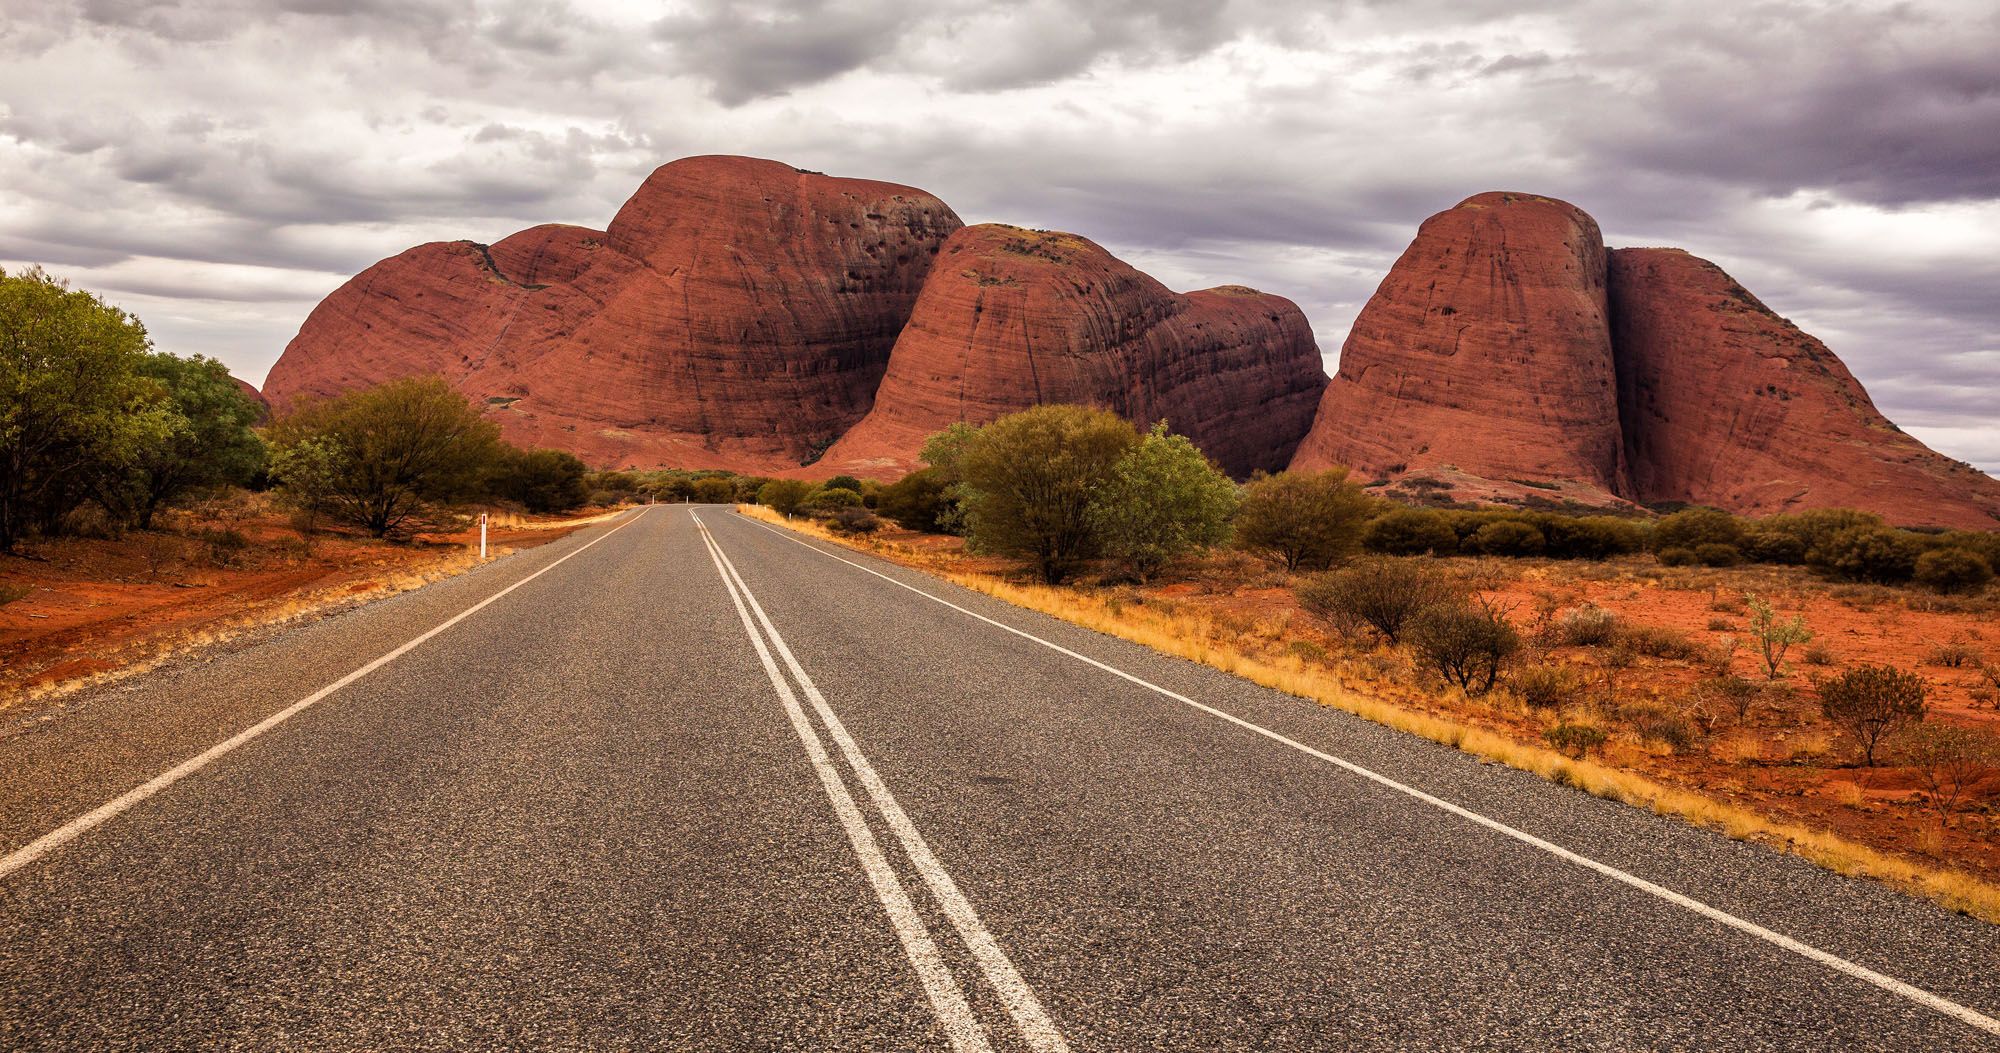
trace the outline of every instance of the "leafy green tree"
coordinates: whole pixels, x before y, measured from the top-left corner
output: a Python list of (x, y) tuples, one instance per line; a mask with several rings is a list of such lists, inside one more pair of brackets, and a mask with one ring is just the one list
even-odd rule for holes
[(787, 517), (794, 515), (813, 492), (813, 485), (802, 480), (790, 479), (778, 479), (767, 483), (758, 491), (757, 502)]
[(467, 500), (481, 493), (504, 449), (496, 426), (440, 377), (402, 379), (301, 406), (272, 424), (269, 432), (275, 447), (286, 448), (317, 438), (340, 456), (328, 502), (331, 512), (381, 537), (402, 531), (436, 508)]
[(1139, 439), (1131, 425), (1113, 413), (1080, 406), (1054, 405), (1038, 407), (1002, 418), (978, 430), (953, 462), (969, 491), (966, 500), (969, 539), (976, 549), (1027, 559), (1046, 583), (1059, 583), (1099, 549), (1090, 514), (1092, 496), (1110, 480), (1114, 466)]
[(1105, 554), (1124, 563), (1143, 583), (1176, 557), (1226, 542), (1237, 501), (1236, 487), (1187, 437), (1168, 433), (1162, 420), (1116, 462), (1106, 482), (1093, 495), (1088, 515)]
[(961, 420), (928, 437), (919, 455), (926, 465), (940, 471), (950, 483), (960, 480), (959, 463), (979, 432), (979, 428)]
[(947, 533), (951, 531), (944, 517), (956, 509), (948, 493), (950, 486), (942, 472), (934, 468), (925, 468), (908, 474), (882, 489), (878, 497), (877, 511), (907, 529), (930, 533)]
[(271, 449), (267, 473), (275, 484), (279, 498), (293, 509), (294, 523), (309, 554), (322, 520), (330, 513), (339, 480), (347, 459), (335, 440), (320, 436), (311, 436)]
[(1317, 474), (1286, 472), (1255, 477), (1245, 486), (1235, 525), (1238, 546), (1283, 564), (1288, 571), (1324, 569), (1358, 551), (1362, 532), (1376, 504), (1359, 486), (1348, 481), (1346, 469), (1338, 468)]
[(504, 456), (494, 486), (497, 495), (518, 502), (531, 512), (543, 514), (569, 511), (580, 507), (588, 501), (590, 491), (586, 485), (587, 467), (579, 458), (565, 451), (550, 449), (511, 450)]
[(150, 347), (146, 331), (136, 318), (35, 268), (13, 275), (0, 270), (0, 552), (10, 552), (30, 531), (51, 529), (62, 517), (119, 476), (145, 449), (163, 441), (172, 429), (173, 411), (157, 386), (139, 373)]
[(147, 530), (159, 509), (190, 493), (246, 484), (264, 467), (265, 446), (252, 429), (263, 409), (246, 396), (220, 361), (199, 357), (186, 359), (157, 351), (146, 355), (138, 367), (139, 374), (157, 384), (167, 413), (168, 430), (160, 440), (137, 447), (129, 464), (99, 488), (99, 499), (113, 514)]

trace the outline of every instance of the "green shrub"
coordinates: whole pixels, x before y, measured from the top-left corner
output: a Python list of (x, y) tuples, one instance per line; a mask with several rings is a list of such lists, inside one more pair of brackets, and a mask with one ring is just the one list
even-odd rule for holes
[(1702, 650), (1682, 632), (1670, 628), (1654, 626), (1626, 626), (1617, 633), (1618, 641), (1636, 653), (1662, 659), (1683, 660), (1693, 658)]
[(1699, 563), (1699, 558), (1694, 550), (1683, 547), (1669, 547), (1658, 550), (1657, 557), (1662, 565), (1673, 567), (1691, 566)]
[(1533, 709), (1556, 709), (1574, 702), (1580, 692), (1580, 684), (1575, 674), (1568, 667), (1543, 664), (1528, 666), (1512, 674), (1508, 681), (1509, 687), (1524, 704)]
[(1600, 748), (1606, 741), (1606, 733), (1595, 727), (1581, 724), (1563, 723), (1544, 731), (1544, 738), (1554, 749), (1574, 759), (1580, 759), (1593, 750)]
[[(954, 462), (963, 482), (969, 542), (976, 549), (1029, 560), (1045, 583), (1057, 584), (1100, 549), (1090, 513), (1091, 498), (1108, 482), (1115, 466), (1140, 437), (1129, 423), (1108, 411), (1078, 406), (1042, 406), (998, 419), (970, 434)], [(927, 443), (924, 456), (930, 460), (934, 449)], [(948, 432), (932, 438), (937, 445)]]
[(1700, 545), (1713, 544), (1735, 547), (1742, 543), (1744, 530), (1741, 523), (1734, 517), (1724, 512), (1707, 508), (1691, 508), (1669, 515), (1657, 523), (1654, 530), (1654, 543), (1658, 549), (1681, 548), (1697, 551)]
[(1743, 563), (1742, 553), (1735, 546), (1718, 543), (1705, 543), (1697, 546), (1693, 551), (1694, 558), (1703, 565), (1711, 567), (1732, 567)]
[(1862, 748), (1864, 766), (1874, 767), (1877, 748), (1883, 741), (1903, 728), (1923, 721), (1927, 713), (1926, 698), (1927, 688), (1920, 676), (1885, 665), (1862, 665), (1817, 683), (1822, 710), (1826, 718), (1853, 736)]
[(1541, 521), (1541, 527), (1546, 539), (1546, 554), (1554, 558), (1573, 559), (1603, 559), (1637, 552), (1645, 547), (1646, 532), (1643, 526), (1634, 521), (1608, 516), (1572, 517), (1551, 514)]
[(1874, 514), (1848, 509), (1815, 509), (1802, 512), (1768, 517), (1756, 523), (1758, 532), (1775, 532), (1793, 537), (1801, 547), (1801, 559), (1834, 535), (1848, 529), (1883, 527), (1884, 521)]
[(1780, 565), (1797, 565), (1804, 563), (1807, 549), (1805, 542), (1796, 535), (1773, 529), (1761, 528), (1746, 534), (1742, 547), (1742, 554), (1752, 562)]
[(572, 454), (554, 449), (512, 450), (503, 457), (491, 485), (496, 495), (519, 503), (530, 512), (541, 514), (564, 512), (581, 507), (591, 495), (585, 485), (587, 466)]
[(877, 500), (876, 510), (905, 528), (927, 533), (950, 533), (947, 517), (955, 511), (955, 503), (950, 494), (950, 484), (941, 471), (934, 468), (926, 468), (911, 473), (883, 488)]
[(1942, 547), (1923, 553), (1914, 564), (1914, 578), (1918, 583), (1941, 593), (1970, 593), (1982, 590), (1993, 580), (1994, 571), (1987, 561), (1977, 554), (1960, 547)]
[(854, 492), (858, 495), (862, 493), (864, 487), (862, 482), (854, 476), (842, 474), (831, 477), (820, 484), (821, 488), (826, 490), (837, 489), (844, 489)]
[(34, 587), (24, 584), (0, 583), (0, 608), (27, 597), (32, 593)]
[(1358, 485), (1348, 481), (1345, 468), (1316, 474), (1289, 472), (1257, 476), (1245, 485), (1235, 525), (1236, 542), (1243, 549), (1283, 564), (1287, 571), (1325, 569), (1359, 550), (1362, 532), (1375, 503)]
[(1420, 660), (1470, 695), (1482, 695), (1493, 687), (1504, 665), (1521, 649), (1521, 638), (1500, 609), (1486, 600), (1434, 603), (1412, 619), (1408, 634)]
[(1456, 597), (1456, 590), (1435, 567), (1418, 558), (1374, 557), (1340, 570), (1311, 576), (1299, 582), (1296, 591), (1302, 607), (1351, 633), (1367, 627), (1392, 644), (1398, 642), (1406, 628), (1422, 611)]
[[(836, 532), (849, 534), (870, 533), (879, 528), (880, 523), (876, 516), (865, 508), (857, 504), (839, 508), (828, 521), (828, 527)], [(843, 490), (838, 492), (852, 492)]]
[(1618, 631), (1618, 620), (1612, 612), (1591, 604), (1585, 604), (1566, 612), (1555, 622), (1554, 639), (1557, 644), (1567, 646), (1602, 646), (1612, 642)]
[(1120, 458), (1090, 501), (1089, 518), (1104, 554), (1118, 561), (1140, 581), (1148, 581), (1171, 561), (1190, 552), (1207, 549), (1227, 540), (1237, 501), (1236, 487), (1187, 437), (1168, 433), (1164, 420), (1156, 425)]
[(1841, 579), (1889, 584), (1909, 581), (1914, 574), (1923, 546), (1916, 536), (1904, 531), (1883, 527), (1852, 527), (1832, 534), (1810, 549), (1807, 556), (1808, 563), (1821, 572)]
[(1446, 516), (1433, 510), (1395, 509), (1370, 521), (1363, 533), (1363, 546), (1373, 552), (1394, 556), (1449, 555), (1456, 551), (1459, 539)]
[(814, 490), (804, 502), (803, 507), (815, 513), (833, 513), (842, 509), (862, 507), (863, 503), (860, 495), (857, 491), (844, 488), (827, 488), (823, 486)]
[(758, 503), (788, 517), (794, 515), (814, 493), (814, 486), (802, 480), (780, 479), (766, 483), (759, 490), (756, 497)]
[(1518, 520), (1505, 519), (1486, 523), (1474, 532), (1469, 540), (1468, 547), (1473, 551), (1488, 555), (1511, 557), (1523, 557), (1541, 555), (1546, 547), (1546, 540), (1541, 530), (1533, 524)]
[(1814, 637), (1802, 614), (1795, 615), (1789, 622), (1780, 619), (1771, 605), (1757, 596), (1750, 595), (1745, 597), (1751, 613), (1747, 627), (1750, 634), (1759, 644), (1759, 652), (1769, 679), (1775, 679), (1782, 673), (1784, 659), (1790, 647), (1810, 642)]
[(699, 479), (693, 484), (691, 496), (693, 501), (699, 503), (722, 504), (734, 503), (737, 488), (731, 479), (718, 477)]

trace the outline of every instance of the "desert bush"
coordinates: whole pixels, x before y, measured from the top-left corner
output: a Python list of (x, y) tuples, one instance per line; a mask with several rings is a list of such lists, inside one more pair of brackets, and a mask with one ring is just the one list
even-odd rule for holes
[(1915, 536), (1904, 531), (1883, 527), (1854, 527), (1833, 533), (1808, 551), (1807, 562), (1815, 569), (1830, 576), (1847, 580), (1892, 584), (1908, 581), (1913, 575), (1923, 546)]
[(859, 505), (851, 505), (837, 509), (827, 523), (828, 527), (837, 532), (849, 534), (872, 533), (880, 527), (880, 521), (872, 512)]
[(1914, 565), (1913, 576), (1917, 582), (1938, 592), (1950, 594), (1977, 592), (1985, 588), (1994, 578), (1994, 572), (1987, 560), (1967, 549), (1956, 547), (1942, 547), (1926, 552), (1919, 556)]
[(1828, 667), (1835, 663), (1835, 656), (1829, 649), (1822, 645), (1814, 645), (1806, 648), (1801, 657), (1807, 664), (1820, 667)]
[(1707, 679), (1698, 684), (1696, 690), (1699, 695), (1712, 700), (1733, 713), (1740, 720), (1747, 719), (1752, 708), (1762, 696), (1762, 688), (1756, 682), (1726, 672)]
[(950, 483), (938, 469), (926, 468), (908, 474), (882, 489), (877, 499), (876, 511), (907, 529), (936, 534), (949, 532), (945, 519), (951, 500), (949, 493)]
[(1114, 464), (1108, 477), (1091, 498), (1088, 516), (1104, 554), (1118, 561), (1140, 581), (1148, 581), (1171, 561), (1190, 552), (1208, 549), (1227, 540), (1238, 497), (1235, 486), (1187, 437), (1168, 433), (1164, 421), (1157, 424)]
[(1861, 746), (1864, 766), (1875, 766), (1877, 749), (1884, 740), (1911, 725), (1922, 722), (1927, 714), (1926, 687), (1921, 677), (1886, 665), (1861, 665), (1817, 683), (1823, 716), (1855, 738)]
[(1781, 674), (1785, 657), (1791, 647), (1810, 642), (1813, 636), (1802, 614), (1796, 615), (1789, 621), (1781, 620), (1769, 603), (1754, 595), (1746, 598), (1751, 613), (1747, 628), (1753, 639), (1757, 641), (1768, 678), (1775, 679)]
[(208, 561), (216, 568), (228, 568), (234, 566), (252, 545), (249, 538), (240, 531), (232, 528), (219, 529), (206, 528), (196, 531), (195, 538), (205, 546)]
[(1116, 464), (1140, 438), (1129, 423), (1107, 411), (1077, 406), (1042, 406), (998, 419), (972, 433), (953, 461), (966, 487), (965, 504), (969, 540), (976, 549), (1027, 559), (1046, 583), (1059, 583), (1099, 550), (1090, 514), (1091, 498), (1107, 483)]
[(1493, 556), (1522, 557), (1540, 555), (1546, 550), (1546, 539), (1541, 529), (1531, 523), (1519, 520), (1503, 519), (1484, 524), (1468, 538), (1467, 547), (1473, 551)]
[(1314, 474), (1290, 472), (1257, 476), (1245, 485), (1234, 528), (1238, 546), (1283, 565), (1288, 572), (1324, 569), (1358, 552), (1364, 527), (1376, 503), (1357, 485), (1348, 481), (1345, 468)]
[(1760, 528), (1746, 534), (1742, 546), (1742, 554), (1753, 562), (1781, 565), (1798, 565), (1805, 561), (1807, 546), (1799, 536), (1774, 529)]
[(1552, 748), (1574, 759), (1580, 759), (1592, 751), (1602, 747), (1607, 737), (1602, 730), (1589, 725), (1569, 723), (1562, 723), (1544, 731), (1544, 738)]
[[(696, 503), (715, 504), (723, 504), (734, 503), (736, 496), (736, 488), (733, 480), (726, 477), (710, 477), (696, 480), (691, 487), (691, 500)], [(859, 495), (853, 491), (839, 491), (852, 494), (855, 503), (859, 504)]]
[(1693, 549), (1682, 547), (1669, 547), (1658, 550), (1657, 557), (1660, 563), (1666, 566), (1675, 567), (1693, 566), (1699, 563), (1699, 558)]
[(1885, 523), (1878, 515), (1849, 509), (1816, 509), (1802, 512), (1767, 517), (1756, 524), (1757, 531), (1784, 534), (1796, 539), (1804, 553), (1809, 553), (1836, 534), (1849, 529), (1882, 527)]
[(843, 509), (863, 507), (862, 499), (858, 491), (842, 488), (829, 488), (822, 486), (815, 489), (803, 502), (803, 506), (806, 510), (819, 514), (830, 514)]
[(1743, 563), (1743, 556), (1739, 549), (1732, 545), (1717, 543), (1705, 543), (1694, 547), (1693, 552), (1694, 559), (1706, 567), (1732, 567)]
[(0, 583), (0, 608), (20, 600), (31, 594), (33, 590), (32, 586), (12, 583)]
[(1983, 730), (1953, 725), (1920, 723), (1905, 729), (1897, 735), (1893, 744), (1904, 762), (1915, 771), (1928, 792), (1930, 807), (1938, 813), (1941, 823), (1949, 825), (1953, 815), (1968, 799), (1976, 783), (1991, 769), (2000, 765), (2000, 740)]
[(757, 493), (757, 503), (773, 510), (784, 516), (789, 517), (797, 513), (814, 491), (813, 485), (802, 480), (788, 479), (779, 479), (764, 484)]
[(496, 495), (519, 503), (530, 512), (541, 514), (564, 512), (583, 506), (590, 496), (584, 482), (589, 469), (582, 461), (568, 452), (551, 449), (510, 450), (501, 458), (491, 485)]
[(1484, 599), (1472, 601), (1459, 600), (1431, 605), (1412, 619), (1408, 635), (1421, 661), (1470, 695), (1481, 695), (1492, 689), (1504, 665), (1521, 649), (1521, 639), (1501, 609)]
[(1744, 531), (1741, 522), (1727, 513), (1713, 509), (1696, 507), (1676, 512), (1662, 519), (1655, 525), (1653, 536), (1655, 547), (1661, 550), (1677, 548), (1698, 551), (1702, 545), (1722, 545), (1734, 548), (1742, 544)]
[(1665, 627), (1629, 625), (1621, 628), (1617, 634), (1617, 640), (1637, 653), (1660, 659), (1681, 660), (1692, 658), (1700, 653), (1701, 648), (1680, 631)]
[(1706, 626), (1710, 631), (1731, 631), (1735, 629), (1735, 624), (1726, 618), (1717, 617), (1709, 619)]
[(1650, 709), (1634, 714), (1631, 719), (1632, 730), (1642, 739), (1663, 745), (1675, 753), (1687, 752), (1699, 742), (1699, 732), (1691, 722), (1682, 716)]
[(264, 468), (266, 448), (252, 428), (263, 416), (263, 408), (246, 396), (221, 361), (201, 357), (183, 358), (155, 351), (143, 357), (136, 372), (155, 389), (153, 397), (166, 414), (165, 431), (153, 441), (138, 445), (117, 471), (95, 483), (91, 495), (118, 521), (150, 529), (157, 511), (192, 494), (248, 485)]
[(1510, 689), (1524, 704), (1533, 709), (1543, 710), (1560, 708), (1574, 702), (1580, 694), (1581, 686), (1575, 673), (1565, 666), (1538, 664), (1524, 667), (1512, 673), (1507, 682)]
[(1395, 509), (1369, 522), (1363, 533), (1362, 544), (1369, 551), (1394, 556), (1449, 555), (1457, 550), (1458, 535), (1444, 514), (1431, 510)]
[(1350, 632), (1366, 627), (1391, 643), (1398, 643), (1405, 630), (1422, 611), (1456, 597), (1456, 590), (1436, 568), (1418, 558), (1374, 557), (1340, 570), (1311, 576), (1300, 582), (1296, 590), (1302, 607)]
[(1934, 646), (1927, 654), (1926, 661), (1929, 665), (1955, 669), (1969, 666), (1978, 667), (1980, 660), (1980, 655), (1976, 650), (1961, 640), (1953, 640)]
[(1574, 517), (1550, 514), (1539, 521), (1546, 540), (1546, 555), (1566, 559), (1601, 559), (1638, 552), (1644, 548), (1647, 535), (1643, 526), (1631, 520), (1608, 516)]
[(821, 490), (844, 489), (854, 492), (858, 496), (862, 494), (864, 487), (862, 481), (851, 475), (841, 474), (830, 477), (820, 484)]
[(1613, 613), (1593, 604), (1584, 604), (1561, 614), (1555, 622), (1553, 642), (1559, 645), (1592, 647), (1610, 644), (1618, 633), (1618, 619)]

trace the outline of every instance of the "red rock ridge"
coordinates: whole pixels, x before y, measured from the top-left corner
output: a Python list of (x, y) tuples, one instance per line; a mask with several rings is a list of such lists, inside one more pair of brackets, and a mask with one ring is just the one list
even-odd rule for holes
[(514, 441), (565, 448), (598, 465), (720, 467), (767, 472), (808, 462), (864, 414), (939, 245), (961, 223), (941, 201), (912, 187), (804, 172), (776, 162), (739, 157), (695, 157), (656, 169), (603, 232), (561, 225), (536, 226), (488, 247), (465, 241), (423, 245), (370, 267), (318, 305), (272, 370), (265, 386), (274, 406), (408, 375), (439, 373), (488, 407)]
[(1896, 524), (2000, 529), (2000, 481), (1934, 452), (1881, 416), (1860, 384), (1826, 346), (1778, 316), (1712, 263), (1676, 249), (1614, 249), (1609, 258), (1609, 289), (1627, 457), (1638, 500), (1683, 501), (1759, 515), (1816, 507), (1847, 507), (1877, 512)]
[(845, 472), (889, 479), (916, 467), (924, 438), (957, 421), (980, 423), (1042, 403), (1083, 403), (1108, 408), (1142, 425), (1164, 418), (1234, 476), (1281, 467), (1307, 428), (1325, 378), (1309, 324), (1294, 303), (1238, 286), (1178, 295), (1081, 236), (993, 225), (962, 228), (948, 240), (895, 347), (871, 412), (802, 475), (819, 476)]
[(1577, 499), (1614, 500), (1625, 488), (1613, 364), (1606, 318), (1604, 246), (1595, 220), (1568, 203), (1533, 195), (1495, 192), (1478, 195), (1428, 219), (1355, 321), (1313, 427), (1292, 461), (1292, 467), (1312, 471), (1343, 464), (1372, 479), (1442, 470), (1505, 488), (1517, 481), (1570, 484)]

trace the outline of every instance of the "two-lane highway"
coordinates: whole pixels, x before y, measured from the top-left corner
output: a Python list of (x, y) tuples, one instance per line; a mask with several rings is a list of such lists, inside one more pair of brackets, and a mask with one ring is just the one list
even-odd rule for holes
[(2000, 931), (1884, 889), (1578, 793), (713, 508), (654, 507), (438, 585), (79, 699), (54, 718), (0, 729), (0, 1048), (1408, 1049), (2000, 1049)]

